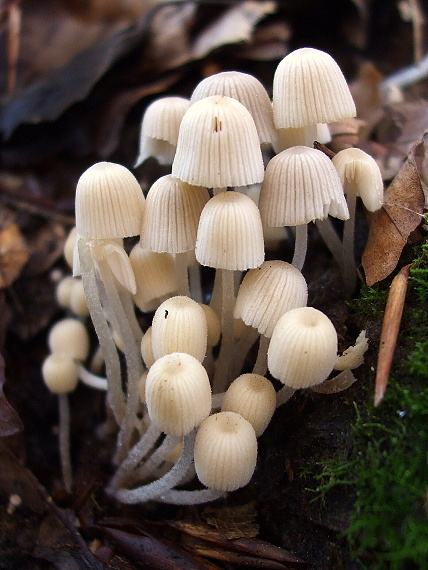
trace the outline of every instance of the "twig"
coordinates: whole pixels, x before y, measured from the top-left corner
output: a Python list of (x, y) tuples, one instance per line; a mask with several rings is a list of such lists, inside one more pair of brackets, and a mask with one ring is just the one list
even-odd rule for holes
[(405, 300), (411, 263), (402, 268), (392, 281), (386, 305), (382, 327), (376, 375), (374, 404), (377, 408), (384, 396), (396, 346)]

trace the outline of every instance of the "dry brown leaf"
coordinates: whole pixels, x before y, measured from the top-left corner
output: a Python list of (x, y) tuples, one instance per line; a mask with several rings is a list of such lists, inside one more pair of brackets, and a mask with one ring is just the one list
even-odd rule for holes
[(28, 260), (29, 256), (28, 250), (24, 239), (17, 224), (12, 223), (0, 232), (0, 288), (8, 287), (20, 274), (23, 267)]
[(251, 538), (256, 536), (259, 532), (259, 528), (256, 521), (257, 513), (254, 502), (247, 504), (230, 507), (221, 506), (221, 508), (209, 507), (204, 510), (203, 516), (208, 523), (213, 526), (228, 539), (234, 539), (244, 537)]
[(368, 241), (362, 256), (362, 262), (366, 277), (366, 281), (369, 286), (386, 278), (396, 267), (402, 251), (411, 232), (421, 223), (423, 210), (425, 201), (420, 172), (420, 168), (425, 156), (425, 142), (423, 138), (412, 149), (402, 167), (388, 188), (385, 193), (385, 205), (379, 210), (370, 216), (370, 227)]

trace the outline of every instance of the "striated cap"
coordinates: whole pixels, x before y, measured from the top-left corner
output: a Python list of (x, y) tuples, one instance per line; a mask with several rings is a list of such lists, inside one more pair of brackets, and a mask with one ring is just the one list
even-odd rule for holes
[(198, 425), (209, 415), (211, 408), (211, 387), (207, 373), (201, 363), (190, 354), (174, 352), (158, 359), (150, 368), (147, 375), (145, 386), (145, 398), (150, 418), (161, 430), (168, 434), (179, 436), (185, 435)]
[(248, 325), (257, 329), (260, 334), (270, 338), (278, 319), (288, 310), (306, 305), (308, 292), (306, 282), (300, 271), (292, 265), (286, 262), (278, 260), (264, 262), (261, 266), (247, 272), (239, 288), (234, 311), (234, 318), (240, 318)]
[(141, 353), (145, 366), (149, 369), (155, 361), (153, 354), (152, 347), (152, 327), (150, 326), (145, 333), (142, 338), (141, 343)]
[(78, 371), (77, 366), (72, 357), (64, 353), (55, 353), (48, 356), (44, 361), (42, 367), (42, 373), (43, 379), (46, 385), (51, 392), (57, 394), (65, 394), (74, 391), (78, 383)]
[(225, 393), (222, 403), (221, 411), (231, 411), (239, 414), (252, 424), (258, 438), (264, 432), (270, 421), (276, 408), (276, 392), (271, 382), (266, 378), (258, 374), (247, 373), (240, 376), (232, 382)]
[(199, 303), (204, 312), (207, 322), (207, 333), (208, 331), (207, 342), (208, 346), (213, 347), (217, 345), (220, 339), (221, 331), (221, 323), (219, 318), (217, 314), (211, 306), (205, 304)]
[(195, 252), (197, 260), (203, 265), (218, 268), (232, 270), (243, 270), (259, 266), (264, 261), (264, 246), (262, 225), (259, 210), (252, 200), (239, 192), (222, 192), (211, 198), (202, 211), (199, 223)]
[(166, 175), (158, 179), (151, 187), (146, 198), (142, 227), (141, 240), (141, 246), (152, 251), (161, 252), (178, 253), (190, 250), (195, 248), (197, 230), (201, 211), (210, 198), (206, 188), (194, 186), (170, 175)]
[(189, 107), (190, 102), (187, 98), (170, 96), (161, 98), (154, 101), (146, 108), (141, 124), (139, 148), (139, 155), (134, 166), (138, 166), (151, 156), (155, 157), (160, 164), (167, 165), (172, 164), (177, 143), (179, 128), (182, 118)]
[(178, 287), (176, 274), (175, 259), (170, 253), (157, 253), (143, 248), (140, 244), (136, 244), (130, 252), (129, 259), (135, 276), (136, 286), (136, 292), (134, 296), (134, 300), (137, 306), (145, 313), (149, 305), (155, 303), (155, 308), (157, 307), (156, 300), (160, 299), (163, 301), (165, 297), (176, 293)]
[(328, 53), (312, 48), (302, 48), (289, 53), (279, 64), (274, 75), (273, 86), (273, 103), (274, 121), (277, 128), (303, 127), (310, 124), (323, 123), (328, 123), (356, 115), (356, 107), (345, 78), (336, 61)]
[(376, 211), (383, 205), (383, 184), (382, 175), (379, 167), (374, 158), (365, 152), (358, 148), (347, 148), (340, 151), (333, 157), (332, 161), (338, 173), (344, 189), (345, 194), (351, 194), (361, 197), (365, 207), (370, 211)]
[(129, 170), (123, 166), (115, 163), (105, 162), (99, 162), (87, 169), (81, 176), (77, 184), (75, 204), (76, 210), (76, 226), (78, 235), (91, 239), (104, 239), (121, 238), (139, 235), (141, 229), (142, 215), (144, 203), (144, 196), (137, 180)]
[(184, 352), (190, 354), (202, 362), (206, 354), (207, 340), (207, 323), (204, 312), (198, 303), (189, 297), (183, 296), (176, 296), (168, 299), (161, 304), (156, 311), (152, 323), (152, 346), (153, 354), (156, 360), (166, 354), (174, 352)]
[(267, 92), (261, 82), (252, 75), (236, 71), (225, 71), (210, 76), (201, 81), (197, 86), (193, 92), (190, 100), (192, 104), (204, 98), (215, 95), (227, 96), (237, 100), (248, 109), (255, 123), (259, 137), (260, 143), (272, 143), (276, 138), (276, 131), (273, 120), (273, 112), (271, 103)]
[(290, 310), (281, 317), (274, 329), (268, 351), (268, 368), (272, 375), (286, 385), (294, 389), (305, 388), (321, 383), (329, 376), (337, 360), (337, 333), (330, 319), (323, 312), (311, 307), (303, 307)]
[(347, 219), (349, 214), (340, 179), (331, 161), (323, 152), (304, 146), (296, 146), (283, 151), (271, 159), (267, 166), (265, 176), (260, 193), (259, 206), (263, 223), (269, 226), (293, 226), (305, 224), (318, 219), (324, 219), (329, 215), (342, 219)]
[(197, 432), (194, 451), (194, 458), (196, 474), (201, 483), (209, 488), (220, 491), (233, 491), (247, 484), (253, 475), (257, 458), (257, 439), (254, 429), (248, 421), (235, 412), (226, 411), (211, 415), (202, 423)]
[(247, 109), (235, 99), (224, 96), (211, 96), (196, 102), (188, 110), (181, 121), (176, 153), (172, 166), (172, 175), (190, 184), (212, 188), (223, 188), (248, 185), (261, 182), (264, 174), (264, 168), (257, 130), (253, 119)]

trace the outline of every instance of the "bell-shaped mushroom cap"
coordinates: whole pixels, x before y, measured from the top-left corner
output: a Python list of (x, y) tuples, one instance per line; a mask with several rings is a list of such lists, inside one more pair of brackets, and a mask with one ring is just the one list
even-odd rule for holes
[(66, 354), (75, 360), (82, 361), (86, 360), (89, 352), (89, 336), (86, 327), (80, 320), (72, 318), (66, 318), (56, 323), (51, 329), (48, 336), (48, 345), (52, 353), (59, 353)]
[(264, 171), (263, 161), (256, 127), (249, 111), (235, 99), (223, 96), (211, 96), (194, 103), (185, 114), (181, 122), (176, 153), (172, 166), (172, 175), (192, 185), (214, 188), (223, 188), (248, 185), (262, 182)]
[(149, 369), (155, 361), (152, 348), (152, 327), (150, 326), (145, 333), (142, 338), (141, 343), (141, 353), (145, 366)]
[(257, 329), (260, 334), (270, 338), (277, 321), (286, 311), (298, 307), (307, 306), (307, 284), (301, 272), (289, 263), (279, 260), (265, 261), (260, 267), (248, 271), (239, 288), (234, 313), (234, 318), (240, 318), (248, 325)]
[(298, 146), (286, 149), (271, 159), (267, 166), (264, 180), (262, 184), (259, 202), (259, 207), (263, 223), (269, 226), (293, 226), (305, 224), (318, 219), (325, 219), (329, 215), (342, 219), (347, 219), (349, 214), (340, 179), (331, 161), (323, 152), (304, 146)]
[(217, 314), (211, 306), (205, 304), (199, 303), (204, 312), (207, 322), (207, 332), (208, 330), (207, 342), (208, 346), (212, 347), (216, 346), (220, 339), (221, 331), (221, 323), (219, 318)]
[(276, 392), (271, 382), (266, 378), (258, 374), (247, 373), (240, 376), (232, 382), (225, 393), (222, 403), (221, 411), (231, 411), (239, 414), (252, 424), (257, 437), (261, 435), (268, 425), (276, 408)]
[(134, 298), (136, 305), (145, 313), (148, 305), (158, 299), (164, 300), (165, 297), (176, 293), (178, 285), (177, 282), (174, 257), (168, 253), (156, 253), (143, 248), (140, 244), (136, 244), (131, 251), (129, 257), (135, 277), (137, 289)]
[(46, 385), (51, 392), (57, 394), (65, 394), (74, 391), (78, 383), (78, 372), (76, 363), (68, 354), (62, 353), (55, 353), (48, 356), (43, 363), (42, 368), (42, 373), (43, 379)]
[(273, 88), (273, 103), (274, 121), (277, 128), (303, 127), (310, 124), (323, 123), (328, 123), (356, 115), (356, 107), (345, 78), (337, 63), (328, 53), (312, 48), (302, 48), (289, 53), (279, 64), (274, 75)]
[(184, 98), (171, 96), (158, 99), (154, 101), (146, 108), (141, 124), (139, 154), (134, 167), (138, 166), (151, 156), (155, 157), (159, 163), (165, 165), (172, 164), (177, 143), (179, 128), (182, 118), (189, 107), (190, 101)]
[(383, 184), (382, 175), (378, 165), (372, 156), (357, 148), (348, 148), (340, 151), (333, 157), (332, 161), (338, 173), (344, 189), (345, 194), (352, 194), (356, 196), (360, 196), (366, 208), (370, 211), (376, 211), (382, 206), (383, 200)]
[(190, 250), (195, 248), (196, 238), (199, 219), (202, 210), (210, 197), (206, 188), (193, 186), (170, 175), (166, 175), (158, 179), (151, 187), (146, 197), (141, 236), (141, 244), (144, 248), (158, 252), (178, 253)]
[(280, 318), (273, 332), (268, 351), (268, 367), (272, 375), (286, 385), (294, 389), (305, 388), (321, 383), (329, 376), (337, 360), (337, 334), (331, 321), (323, 312), (311, 307), (303, 307), (290, 310)]
[(197, 86), (193, 92), (190, 100), (192, 104), (204, 98), (215, 95), (227, 96), (237, 100), (247, 108), (254, 120), (259, 137), (260, 143), (272, 143), (276, 138), (276, 130), (273, 121), (273, 112), (271, 103), (267, 92), (261, 82), (251, 75), (236, 71), (225, 71), (210, 76), (201, 81)]
[(156, 360), (165, 355), (174, 352), (184, 352), (190, 354), (202, 362), (206, 354), (207, 338), (207, 323), (204, 312), (198, 303), (190, 298), (185, 296), (175, 296), (163, 302), (156, 311), (152, 323), (152, 346), (153, 354)]
[(80, 177), (77, 185), (75, 205), (76, 213), (76, 226), (78, 235), (91, 239), (104, 239), (121, 238), (139, 235), (141, 228), (142, 217), (144, 202), (144, 196), (137, 180), (129, 170), (121, 165), (108, 162), (99, 162), (87, 169)]
[(238, 192), (229, 191), (219, 193), (208, 201), (201, 214), (199, 224), (195, 251), (197, 260), (203, 265), (218, 268), (232, 270), (243, 270), (259, 266), (264, 261), (264, 245), (262, 224), (258, 208), (250, 198)]
[(250, 423), (237, 413), (228, 411), (214, 414), (208, 417), (200, 426), (196, 436), (194, 452), (194, 458), (196, 474), (201, 483), (212, 489), (220, 491), (233, 491), (247, 484), (253, 475), (257, 458), (257, 440), (255, 432)]
[(185, 435), (198, 425), (209, 415), (211, 408), (211, 389), (208, 375), (201, 363), (190, 354), (175, 352), (158, 359), (150, 368), (147, 375), (145, 393), (148, 412), (151, 420), (165, 433), (177, 436)]

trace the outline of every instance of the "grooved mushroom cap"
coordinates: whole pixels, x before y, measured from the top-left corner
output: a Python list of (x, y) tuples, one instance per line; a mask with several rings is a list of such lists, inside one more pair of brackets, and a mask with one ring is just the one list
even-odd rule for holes
[(48, 336), (48, 345), (52, 353), (60, 353), (68, 355), (74, 360), (83, 361), (87, 358), (89, 351), (89, 336), (85, 326), (80, 320), (72, 318), (67, 318), (56, 323), (51, 329)]
[(199, 223), (195, 252), (197, 260), (203, 265), (218, 268), (232, 270), (243, 270), (259, 266), (264, 261), (264, 246), (262, 225), (259, 210), (252, 200), (239, 192), (222, 192), (210, 199), (202, 211)]
[(207, 338), (207, 323), (204, 312), (197, 302), (186, 296), (175, 296), (163, 302), (156, 311), (152, 323), (152, 349), (155, 360), (167, 354), (174, 352), (184, 352), (190, 354), (202, 362), (206, 354)]
[(73, 358), (66, 354), (62, 353), (55, 353), (48, 356), (43, 363), (42, 368), (42, 373), (43, 379), (46, 385), (51, 392), (57, 394), (65, 394), (74, 391), (78, 382), (78, 375), (77, 366)]
[(141, 343), (141, 354), (145, 365), (148, 369), (152, 366), (155, 361), (152, 348), (152, 327), (150, 326), (145, 333), (142, 338)]
[(257, 458), (257, 440), (255, 432), (250, 423), (237, 413), (227, 411), (211, 415), (200, 426), (196, 436), (194, 452), (194, 458), (196, 474), (201, 483), (212, 489), (220, 491), (233, 491), (247, 484), (253, 475)]
[(175, 156), (172, 166), (172, 175), (192, 185), (214, 188), (223, 188), (248, 185), (261, 182), (264, 174), (263, 161), (256, 126), (248, 110), (236, 100), (226, 96), (211, 96), (194, 103), (185, 114), (181, 123)]
[(333, 157), (332, 161), (338, 173), (344, 189), (345, 194), (353, 194), (361, 197), (365, 207), (370, 211), (376, 211), (382, 206), (383, 200), (383, 184), (382, 175), (378, 165), (372, 156), (357, 148), (348, 148), (340, 151)]
[(287, 310), (307, 305), (307, 284), (301, 272), (289, 263), (278, 260), (264, 262), (261, 266), (247, 272), (239, 288), (234, 311), (234, 318), (240, 318), (248, 325), (257, 329), (260, 334), (270, 338), (278, 320)]
[(146, 198), (142, 227), (141, 240), (141, 246), (152, 251), (161, 252), (178, 253), (190, 250), (195, 248), (196, 238), (199, 219), (202, 210), (210, 197), (206, 188), (193, 186), (170, 175), (166, 175), (158, 179), (151, 187)]
[(276, 130), (273, 121), (273, 115), (272, 106), (267, 92), (261, 82), (251, 75), (236, 71), (225, 71), (210, 76), (201, 81), (197, 86), (193, 92), (190, 100), (191, 104), (204, 98), (215, 95), (227, 96), (237, 100), (247, 108), (253, 118), (258, 132), (260, 143), (270, 143), (276, 139)]
[(267, 166), (260, 194), (259, 205), (260, 213), (264, 224), (268, 226), (293, 226), (305, 224), (318, 219), (325, 219), (329, 215), (342, 219), (347, 219), (349, 214), (340, 179), (331, 161), (323, 152), (304, 146), (296, 146), (283, 151), (271, 159)]
[(207, 342), (208, 346), (212, 347), (216, 346), (220, 339), (221, 331), (221, 323), (219, 318), (217, 314), (211, 306), (205, 304), (199, 303), (204, 312), (207, 322), (207, 332), (208, 330)]
[(121, 165), (108, 162), (99, 162), (87, 169), (80, 177), (76, 189), (76, 226), (78, 235), (91, 239), (104, 239), (121, 238), (139, 235), (141, 228), (142, 215), (144, 203), (144, 196), (137, 180), (129, 170)]
[(136, 244), (131, 251), (129, 257), (136, 281), (136, 292), (133, 298), (137, 306), (145, 313), (148, 305), (157, 299), (161, 299), (158, 304), (163, 301), (165, 297), (174, 294), (177, 290), (178, 285), (176, 276), (175, 259), (168, 253), (157, 253), (143, 248), (140, 244)]
[(172, 164), (177, 143), (179, 128), (182, 118), (190, 105), (190, 100), (180, 97), (163, 97), (152, 102), (146, 109), (141, 123), (139, 155), (134, 166), (138, 166), (151, 156), (155, 157), (159, 163), (165, 165)]
[(328, 123), (356, 115), (356, 107), (345, 78), (337, 63), (328, 53), (312, 48), (302, 48), (289, 53), (279, 64), (274, 75), (273, 86), (273, 103), (274, 121), (277, 128), (303, 127), (310, 124), (323, 123)]
[(221, 411), (231, 411), (239, 414), (251, 423), (255, 431), (257, 438), (263, 433), (269, 423), (276, 408), (276, 392), (271, 382), (266, 378), (258, 374), (249, 373), (241, 375), (232, 382), (225, 393), (222, 403)]
[(145, 392), (146, 402), (150, 419), (165, 433), (177, 436), (185, 435), (198, 425), (209, 415), (211, 408), (211, 389), (208, 376), (202, 364), (190, 354), (175, 352), (158, 359), (150, 368), (147, 375)]
[(329, 376), (337, 360), (337, 333), (330, 319), (322, 312), (311, 307), (303, 307), (290, 310), (281, 317), (274, 329), (268, 351), (268, 367), (272, 375), (286, 385), (294, 389), (305, 388), (321, 383)]

